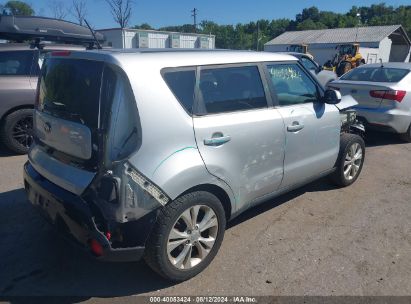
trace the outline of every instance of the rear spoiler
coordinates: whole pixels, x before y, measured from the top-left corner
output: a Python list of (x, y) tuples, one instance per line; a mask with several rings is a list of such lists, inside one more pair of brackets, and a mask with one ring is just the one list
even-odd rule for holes
[[(31, 16), (8, 16), (2, 15), (0, 18), (0, 39), (9, 40), (20, 42), (31, 40), (36, 41), (47, 41), (83, 45), (92, 45), (95, 43), (95, 39), (89, 29), (74, 23), (62, 20), (43, 17)], [(103, 34), (99, 33), (95, 33), (96, 39), (100, 42), (104, 42), (105, 38)]]

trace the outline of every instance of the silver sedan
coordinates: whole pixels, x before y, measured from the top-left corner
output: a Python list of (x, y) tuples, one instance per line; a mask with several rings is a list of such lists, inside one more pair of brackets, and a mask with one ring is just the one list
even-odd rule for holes
[(369, 127), (384, 131), (398, 133), (402, 134), (406, 141), (411, 142), (411, 63), (391, 63), (371, 64), (365, 65), (352, 70), (341, 77), (328, 86), (331, 88), (339, 90), (342, 95), (351, 95), (358, 103), (357, 109), (358, 117), (363, 118)]

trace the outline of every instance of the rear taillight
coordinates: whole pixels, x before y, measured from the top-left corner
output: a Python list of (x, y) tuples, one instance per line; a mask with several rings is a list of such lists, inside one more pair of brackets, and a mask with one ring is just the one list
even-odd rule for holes
[(371, 97), (384, 99), (391, 100), (395, 101), (400, 102), (402, 101), (406, 94), (406, 91), (398, 90), (373, 90), (369, 92)]
[(71, 52), (72, 51), (53, 51), (52, 53), (51, 51), (51, 56), (70, 56)]

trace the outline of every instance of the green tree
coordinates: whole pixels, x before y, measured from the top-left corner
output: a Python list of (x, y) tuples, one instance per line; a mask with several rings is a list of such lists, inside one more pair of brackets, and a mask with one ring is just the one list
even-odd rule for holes
[[(287, 19), (280, 19), (268, 20), (262, 19), (244, 24), (239, 23), (235, 25), (220, 25), (212, 21), (205, 20), (200, 23), (200, 28), (198, 32), (205, 34), (212, 34), (216, 36), (216, 47), (228, 49), (256, 49), (258, 44), (261, 51), (262, 45), (270, 40), (287, 31), (304, 30), (311, 30), (331, 28), (338, 28), (355, 27), (359, 25), (384, 25), (401, 24), (405, 29), (411, 38), (411, 6), (400, 6), (396, 8), (382, 3), (369, 6), (353, 7), (347, 12), (342, 14), (328, 11), (321, 11), (316, 7), (313, 6), (302, 10), (293, 20)], [(195, 32), (192, 24), (186, 24), (185, 25), (164, 27), (159, 30), (164, 30), (180, 32)], [(143, 25), (135, 27), (143, 29)], [(359, 12), (360, 18), (356, 16)]]
[(10, 14), (13, 15), (30, 16), (34, 15), (34, 11), (30, 5), (22, 1), (21, 1), (11, 0), (13, 1), (9, 1), (4, 5), (4, 9)]
[(325, 25), (320, 22), (316, 22), (311, 19), (306, 19), (297, 25), (297, 30), (312, 30), (323, 29), (327, 28)]
[(320, 17), (320, 12), (318, 8), (314, 6), (312, 7), (303, 9), (302, 13), (296, 15), (296, 21), (300, 23), (308, 19), (310, 19), (315, 22), (318, 22)]
[(324, 11), (319, 13), (319, 22), (323, 24), (328, 28), (334, 28), (338, 27), (338, 20), (340, 15), (336, 13), (332, 12)]
[(168, 26), (159, 28), (159, 30), (164, 31), (178, 32), (189, 33), (193, 33), (195, 32), (194, 25), (190, 24), (183, 24), (185, 25), (177, 26)]
[(143, 23), (140, 25), (136, 25), (132, 28), (136, 29), (151, 30), (155, 29), (152, 27), (147, 23)]

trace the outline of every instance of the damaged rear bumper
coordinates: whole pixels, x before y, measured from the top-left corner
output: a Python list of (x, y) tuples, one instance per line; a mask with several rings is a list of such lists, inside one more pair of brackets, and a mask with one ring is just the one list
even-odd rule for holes
[[(37, 172), (28, 161), (24, 166), (24, 178), (25, 188), (31, 203), (43, 213), (49, 221), (67, 236), (99, 259), (110, 261), (136, 261), (142, 258), (145, 249), (144, 244), (155, 222), (157, 212), (154, 210), (137, 220), (127, 223), (109, 223), (102, 218), (95, 203), (86, 201), (80, 196), (74, 194), (52, 183)], [(125, 239), (130, 241), (125, 243)]]

